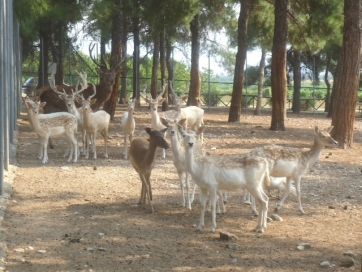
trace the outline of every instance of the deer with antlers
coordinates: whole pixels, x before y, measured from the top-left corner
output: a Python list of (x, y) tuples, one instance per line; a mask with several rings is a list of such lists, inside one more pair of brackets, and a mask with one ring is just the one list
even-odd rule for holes
[(105, 146), (105, 152), (104, 157), (108, 158), (107, 146), (107, 142), (108, 130), (110, 119), (110, 115), (106, 112), (104, 110), (100, 110), (94, 113), (91, 109), (92, 104), (96, 103), (96, 98), (92, 98), (96, 96), (96, 88), (94, 84), (92, 84), (93, 88), (93, 94), (86, 98), (82, 95), (78, 95), (76, 99), (77, 99), (78, 103), (82, 105), (83, 121), (83, 127), (86, 131), (85, 158), (88, 159), (89, 157), (89, 142), (92, 141), (92, 149), (94, 154), (93, 158), (97, 160), (96, 143), (95, 145), (96, 135), (99, 131), (103, 137)]
[[(90, 44), (89, 49), (90, 56), (93, 62), (99, 67), (98, 71), (101, 76), (101, 80), (99, 84), (95, 85), (97, 90), (96, 94), (93, 98), (97, 101), (91, 105), (92, 111), (96, 111), (110, 98), (115, 80), (116, 76), (120, 71), (120, 65), (125, 61), (125, 57), (119, 62), (110, 68), (108, 68), (106, 64), (100, 63), (94, 58), (92, 52), (95, 45)], [(44, 113), (50, 113), (55, 112), (68, 111), (64, 101), (59, 97), (57, 93), (53, 91), (53, 88), (47, 85), (41, 88), (36, 91), (36, 95), (40, 97), (41, 102), (47, 102), (44, 108)], [(68, 86), (63, 84), (61, 85), (55, 85), (56, 89), (60, 92), (64, 91), (66, 94), (70, 95), (72, 91), (78, 88), (78, 86)], [(93, 90), (92, 85), (88, 84), (86, 89), (82, 90), (82, 94), (86, 99), (93, 94)]]
[(87, 75), (88, 74), (84, 73), (77, 72), (82, 80), (82, 83), (80, 84), (81, 88), (79, 90), (75, 90), (75, 92), (71, 89), (71, 94), (67, 94), (63, 88), (63, 92), (59, 92), (55, 84), (55, 77), (54, 73), (51, 74), (51, 78), (49, 80), (49, 85), (53, 90), (54, 92), (58, 94), (60, 99), (62, 99), (65, 103), (69, 113), (73, 114), (77, 119), (78, 120), (78, 124), (82, 132), (82, 145), (81, 152), (85, 150), (86, 131), (83, 127), (83, 117), (82, 110), (81, 108), (77, 108), (75, 103), (76, 101), (76, 97), (82, 93), (88, 86), (87, 81)]

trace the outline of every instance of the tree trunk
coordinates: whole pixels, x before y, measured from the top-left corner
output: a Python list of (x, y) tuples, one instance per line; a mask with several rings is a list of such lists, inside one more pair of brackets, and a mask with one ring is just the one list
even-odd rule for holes
[(232, 95), (230, 108), (229, 113), (228, 122), (240, 122), (241, 108), (242, 98), (242, 94), (244, 79), (244, 68), (246, 59), (248, 40), (247, 33), (247, 29), (249, 13), (251, 8), (252, 0), (240, 0), (240, 11), (238, 21), (238, 47), (236, 55)]
[(191, 67), (190, 78), (191, 80), (189, 90), (189, 94), (187, 104), (188, 106), (192, 105), (197, 106), (201, 105), (200, 101), (201, 87), (201, 78), (199, 69), (200, 47), (200, 42), (199, 38), (200, 34), (200, 24), (199, 19), (200, 15), (196, 14), (193, 18), (190, 24), (191, 38)]
[[(138, 100), (140, 97), (140, 93), (139, 74), (140, 66), (139, 62), (140, 56), (140, 20), (139, 16), (135, 16), (134, 18), (133, 16), (133, 39), (134, 43), (133, 60), (133, 97), (136, 97)], [(136, 0), (137, 10), (139, 9), (138, 4)]]
[[(123, 24), (122, 15), (122, 0), (115, 0), (117, 11), (116, 15), (113, 17), (112, 24), (112, 38), (111, 61), (111, 67), (114, 67), (118, 63), (119, 63), (122, 58), (122, 33), (123, 27), (122, 22)], [(108, 101), (106, 101), (103, 108), (106, 112), (110, 114), (112, 121), (114, 118), (118, 97), (120, 82), (120, 69), (118, 69), (113, 86), (113, 89), (110, 97)]]
[(325, 72), (324, 76), (324, 80), (327, 87), (327, 90), (325, 100), (325, 108), (324, 112), (328, 112), (328, 110), (330, 106), (331, 87), (331, 85), (329, 81), (328, 77), (330, 66), (332, 55), (331, 53), (327, 53), (326, 62)]
[(271, 74), (272, 100), (272, 115), (270, 131), (271, 130), (275, 131), (280, 130), (285, 131), (285, 125), (284, 123), (286, 115), (286, 93), (287, 88), (286, 67), (286, 55), (287, 33), (287, 20), (288, 0), (275, 0), (275, 21), (273, 43), (272, 53)]
[[(160, 65), (161, 75), (161, 79), (162, 87), (164, 84), (168, 84), (167, 80), (166, 71), (166, 57), (165, 38), (165, 31), (161, 31), (160, 34)], [(162, 104), (162, 111), (167, 111), (168, 109), (168, 88), (167, 87), (163, 96), (165, 99), (165, 100)]]
[(50, 38), (46, 35), (48, 34), (40, 33), (40, 50), (39, 59), (38, 78), (38, 82), (37, 89), (46, 85), (48, 85), (47, 73), (49, 58), (48, 54), (50, 42)]
[(254, 113), (254, 115), (261, 115), (261, 110), (262, 104), (264, 80), (265, 66), (266, 54), (267, 50), (263, 48), (262, 47), (261, 61), (260, 59), (259, 71), (258, 90), (258, 94), (256, 106)]
[[(127, 76), (128, 70), (127, 61), (126, 61), (121, 64), (121, 83), (120, 92), (119, 103), (123, 105), (123, 99), (121, 98), (126, 98), (127, 96)], [(123, 31), (122, 34), (122, 45), (124, 46), (122, 52), (122, 59), (125, 59), (127, 56), (127, 44), (128, 38), (127, 31)], [(136, 86), (137, 90), (133, 89), (133, 94), (132, 98), (136, 98), (135, 91), (137, 95), (138, 93), (139, 95), (139, 83), (138, 77), (133, 77), (135, 78), (137, 83)], [(127, 22), (127, 18), (123, 17), (123, 26), (126, 27)], [(139, 69), (139, 66), (136, 68)]]
[(160, 56), (159, 57), (160, 49), (160, 43), (159, 32), (153, 34), (154, 47), (153, 54), (153, 59), (151, 75), (151, 96), (154, 98), (156, 98), (158, 94), (157, 85), (158, 87), (158, 72)]
[(301, 58), (300, 53), (298, 50), (294, 50), (293, 53), (293, 82), (294, 80), (293, 89), (293, 103), (292, 107), (293, 113), (298, 114), (300, 113), (301, 107), (300, 99), (301, 87), (301, 67), (300, 69), (301, 63)]
[(332, 114), (332, 124), (334, 127), (331, 134), (334, 139), (338, 141), (338, 146), (344, 149), (352, 147), (355, 117), (355, 113), (357, 100), (357, 94), (359, 86), (360, 72), (361, 42), (360, 17), (361, 6), (361, 0), (344, 0), (344, 18), (343, 41), (339, 56), (338, 65), (336, 76), (333, 86), (334, 100), (339, 102), (334, 104)]
[(172, 92), (173, 88), (174, 73), (172, 61), (171, 57), (172, 53), (172, 45), (170, 39), (166, 37), (166, 63), (168, 78), (167, 77), (168, 83), (168, 89), (167, 91), (169, 95)]

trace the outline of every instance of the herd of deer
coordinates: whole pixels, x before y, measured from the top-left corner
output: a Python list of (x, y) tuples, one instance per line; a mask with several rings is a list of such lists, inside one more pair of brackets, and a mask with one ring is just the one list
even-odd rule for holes
[[(165, 139), (168, 131), (171, 139), (171, 148), (173, 152), (173, 164), (178, 172), (182, 196), (181, 205), (190, 209), (194, 198), (195, 187), (190, 194), (190, 176), (200, 190), (201, 214), (198, 229), (202, 229), (204, 225), (204, 218), (207, 199), (211, 207), (212, 233), (216, 228), (216, 206), (219, 201), (224, 212), (225, 191), (234, 191), (241, 188), (251, 195), (251, 206), (254, 213), (258, 215), (258, 221), (255, 231), (263, 233), (267, 225), (268, 197), (264, 191), (273, 189), (284, 190), (284, 194), (274, 210), (279, 211), (288, 195), (294, 191), (297, 197), (299, 211), (304, 215), (300, 195), (300, 180), (309, 165), (317, 161), (324, 147), (338, 144), (330, 135), (331, 127), (321, 132), (316, 126), (313, 147), (308, 151), (302, 151), (296, 148), (273, 145), (258, 147), (243, 155), (208, 155), (203, 150), (203, 134), (205, 127), (203, 123), (204, 110), (195, 106), (181, 108), (182, 100), (186, 98), (173, 93), (170, 95), (176, 105), (176, 109), (158, 113), (157, 108), (164, 100), (163, 95), (167, 86), (163, 86), (163, 91), (155, 99), (144, 92), (146, 101), (149, 105), (151, 114), (150, 127), (145, 129), (150, 138), (133, 138), (136, 125), (133, 115), (135, 105), (139, 104), (139, 100), (123, 99), (129, 110), (124, 113), (121, 120), (121, 125), (124, 136), (124, 157), (129, 160), (137, 172), (142, 183), (141, 194), (139, 204), (146, 206), (147, 201), (153, 213), (151, 182), (150, 177), (154, 167), (157, 147), (163, 148), (162, 158), (165, 158), (165, 151), (169, 146)], [(101, 104), (96, 97), (98, 87), (92, 84), (88, 84), (86, 74), (79, 73), (82, 83), (70, 90), (59, 90), (54, 81), (54, 75), (51, 76), (49, 88), (46, 92), (42, 88), (39, 99), (24, 98), (29, 120), (38, 136), (40, 146), (38, 158), (44, 163), (48, 161), (47, 148), (49, 137), (65, 134), (68, 144), (68, 148), (64, 156), (68, 156), (68, 162), (76, 162), (79, 155), (76, 134), (79, 127), (82, 131), (82, 151), (85, 155), (85, 159), (89, 157), (89, 142), (95, 159), (97, 158), (95, 139), (98, 131), (103, 136), (105, 145), (105, 157), (108, 157), (107, 148), (107, 136), (110, 119), (109, 114), (102, 110), (98, 110)], [(53, 91), (65, 105), (68, 112), (45, 109), (48, 101), (41, 95)], [(39, 114), (40, 109), (44, 109), (44, 114)], [(186, 184), (186, 197), (183, 189)], [(76, 102), (82, 107), (77, 107)]]

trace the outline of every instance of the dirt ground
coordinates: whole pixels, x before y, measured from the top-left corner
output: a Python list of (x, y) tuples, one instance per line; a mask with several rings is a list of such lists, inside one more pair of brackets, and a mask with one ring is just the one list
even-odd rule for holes
[[(210, 232), (211, 221), (210, 212), (206, 214), (204, 231), (197, 232), (195, 226), (199, 218), (200, 205), (197, 197), (190, 211), (181, 207), (181, 197), (177, 173), (172, 163), (172, 149), (167, 150), (164, 161), (158, 154), (155, 168), (152, 173), (154, 214), (137, 205), (142, 184), (129, 161), (123, 158), (123, 140), (119, 122), (125, 106), (119, 104), (115, 121), (111, 122), (109, 137), (109, 159), (103, 158), (104, 148), (101, 136), (97, 137), (98, 160), (79, 158), (78, 163), (67, 163), (63, 156), (66, 144), (63, 138), (54, 138), (55, 149), (49, 151), (49, 162), (45, 166), (37, 159), (38, 145), (36, 134), (32, 130), (23, 112), (18, 121), (19, 128), (17, 152), (17, 164), (12, 194), (2, 224), (7, 245), (6, 271), (16, 272), (71, 271), (221, 271), (361, 271), (362, 241), (362, 123), (360, 117), (356, 120), (354, 149), (325, 148), (319, 160), (304, 175), (301, 182), (302, 202), (306, 215), (301, 215), (297, 210), (296, 197), (292, 195), (288, 197), (279, 213), (283, 220), (270, 222), (264, 234), (255, 234), (256, 219), (249, 206), (241, 203), (242, 192), (230, 192), (226, 206), (227, 214), (216, 215), (218, 227), (215, 233)], [(315, 124), (324, 129), (332, 122), (322, 114), (303, 113), (299, 116), (288, 113), (285, 132), (273, 132), (268, 129), (270, 125), (270, 112), (266, 112), (261, 116), (253, 116), (251, 111), (242, 114), (242, 123), (227, 123), (228, 115), (227, 108), (211, 110), (205, 109), (205, 149), (212, 154), (242, 154), (255, 147), (270, 144), (286, 145), (306, 149), (310, 147), (313, 141)], [(145, 136), (144, 128), (150, 125), (150, 115), (146, 106), (135, 108), (136, 137)], [(342, 267), (343, 254), (349, 251), (354, 255), (355, 264), (350, 268)], [(225, 231), (236, 235), (237, 241), (225, 241), (220, 239), (219, 231)], [(276, 203), (276, 191), (270, 200), (268, 215), (273, 214)], [(303, 250), (296, 248), (301, 243), (309, 243), (310, 247)], [(321, 268), (322, 261), (330, 262), (330, 268)]]

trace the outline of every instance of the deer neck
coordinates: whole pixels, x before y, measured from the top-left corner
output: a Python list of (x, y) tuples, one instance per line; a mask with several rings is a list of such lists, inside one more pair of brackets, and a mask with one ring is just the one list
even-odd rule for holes
[(151, 169), (152, 169), (154, 165), (155, 161), (155, 158), (157, 146), (153, 144), (150, 141), (148, 150), (144, 157), (144, 161), (143, 159), (144, 165), (150, 166), (148, 167)]
[(89, 109), (87, 110), (83, 109), (83, 123), (86, 127), (90, 122), (90, 114)]
[(185, 163), (187, 170), (192, 176), (199, 175), (199, 169), (197, 161), (195, 161), (194, 152), (193, 148), (186, 148), (185, 151)]
[(323, 149), (325, 147), (319, 144), (318, 143), (315, 139), (312, 147), (308, 153), (308, 158), (309, 164), (311, 164), (317, 161), (321, 154)]
[(183, 148), (179, 139), (177, 132), (176, 133), (175, 135), (171, 135), (171, 145), (173, 152), (174, 156), (177, 158), (183, 158), (184, 156), (184, 152), (182, 152)]
[(128, 111), (128, 115), (126, 121), (127, 125), (128, 124), (132, 123), (133, 119), (133, 109), (129, 109)]
[(31, 121), (31, 123), (36, 133), (38, 133), (38, 134), (43, 132), (43, 129), (41, 125), (38, 116), (39, 118), (39, 114), (37, 113), (36, 115), (34, 112), (30, 111), (28, 112), (28, 116)]

